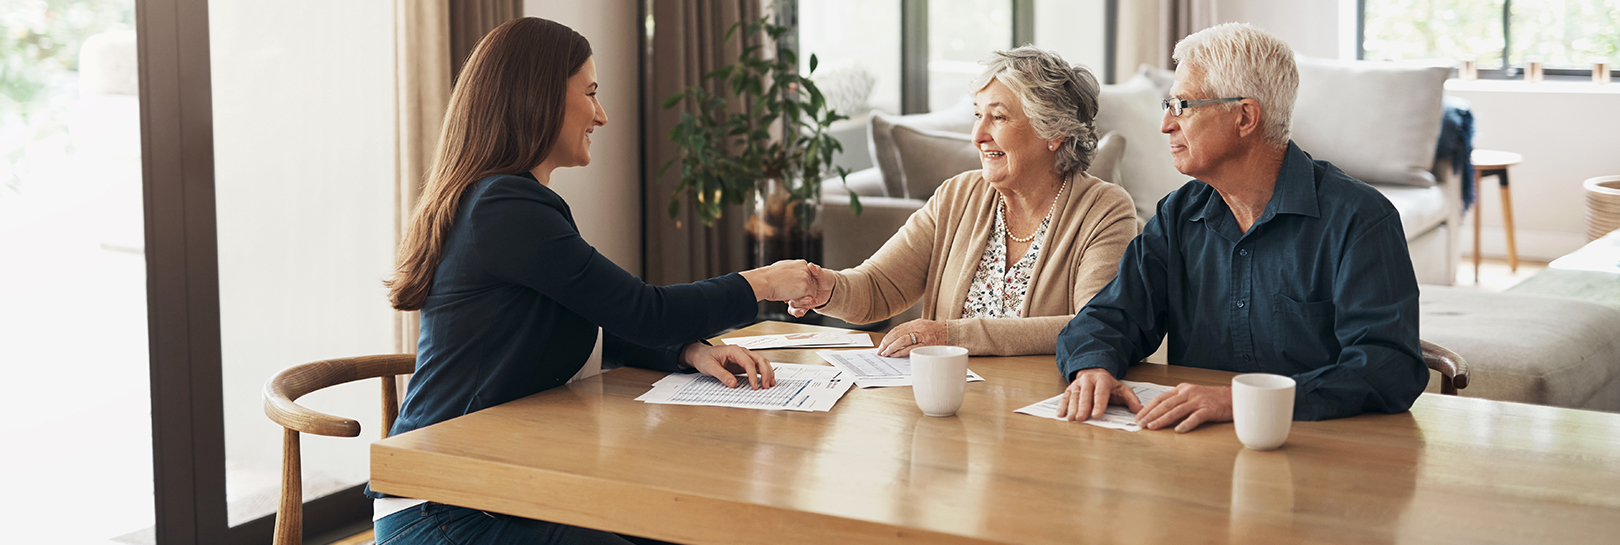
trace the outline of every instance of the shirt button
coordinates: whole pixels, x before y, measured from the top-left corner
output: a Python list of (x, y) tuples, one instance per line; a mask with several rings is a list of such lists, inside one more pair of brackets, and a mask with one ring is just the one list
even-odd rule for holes
[(1241, 300), (1236, 303), (1236, 307), (1239, 308), (1244, 308), (1246, 305), (1246, 300)]
[(1246, 249), (1240, 249), (1239, 251), (1239, 255), (1241, 256), (1245, 256), (1249, 255), (1249, 251)]

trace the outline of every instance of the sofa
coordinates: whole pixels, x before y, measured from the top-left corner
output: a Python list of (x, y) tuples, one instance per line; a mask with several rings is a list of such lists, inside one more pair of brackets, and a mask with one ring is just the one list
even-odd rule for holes
[[(1355, 62), (1345, 63), (1300, 57), (1300, 88), (1294, 112), (1293, 140), (1316, 158), (1327, 160), (1381, 191), (1399, 211), (1419, 283), (1453, 285), (1460, 257), (1461, 179), (1446, 159), (1434, 157), (1441, 125), (1443, 85), (1449, 71), (1443, 68)], [(878, 249), (931, 194), (940, 182), (961, 171), (977, 168), (977, 155), (968, 136), (974, 120), (970, 101), (964, 101), (943, 111), (901, 116), (872, 113), (861, 116), (865, 138), (846, 123), (840, 139), (845, 148), (840, 164), (855, 170), (843, 183), (834, 178), (824, 183), (826, 267), (853, 268)], [(1122, 185), (1134, 198), (1140, 224), (1152, 217), (1157, 201), (1190, 180), (1175, 170), (1168, 152), (1168, 136), (1159, 132), (1162, 115), (1161, 101), (1174, 77), (1170, 72), (1147, 67), (1122, 84), (1102, 86), (1097, 127), (1100, 133), (1117, 133), (1127, 143), (1115, 173), (1099, 177)], [(849, 192), (858, 195), (865, 212), (856, 217), (847, 206)]]

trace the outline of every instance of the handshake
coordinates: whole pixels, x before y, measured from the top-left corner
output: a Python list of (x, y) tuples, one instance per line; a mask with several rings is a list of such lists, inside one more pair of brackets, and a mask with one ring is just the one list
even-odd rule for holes
[(757, 300), (783, 301), (789, 303), (789, 312), (798, 317), (804, 316), (808, 311), (826, 304), (830, 299), (834, 285), (833, 276), (817, 265), (803, 260), (785, 260), (769, 265), (740, 273), (750, 284)]

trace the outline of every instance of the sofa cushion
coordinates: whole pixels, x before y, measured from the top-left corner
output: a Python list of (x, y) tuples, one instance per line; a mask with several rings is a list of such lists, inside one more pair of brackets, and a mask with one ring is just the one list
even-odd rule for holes
[(1382, 184), (1371, 185), (1379, 191), (1393, 204), (1400, 214), (1401, 223), (1407, 240), (1411, 241), (1447, 219), (1448, 210), (1445, 194), (1439, 186), (1422, 187)]
[(1620, 337), (1613, 333), (1620, 329), (1620, 310), (1571, 298), (1482, 292), (1457, 288), (1424, 285), (1420, 297), (1420, 337), (1459, 353), (1470, 367), (1470, 384), (1459, 392), (1462, 396), (1594, 410), (1620, 411)]
[[(900, 158), (891, 134), (892, 128), (899, 125), (920, 129), (967, 133), (971, 132), (974, 121), (971, 98), (942, 111), (923, 114), (901, 115), (873, 114), (868, 133), (868, 145), (872, 155), (872, 161), (880, 170), (890, 197), (917, 197), (905, 194), (906, 184)], [(943, 180), (934, 180), (935, 186)]]
[(1352, 176), (1369, 183), (1376, 183), (1428, 186), (1436, 182), (1431, 172), (1443, 114), (1442, 96), (1449, 69), (1364, 61), (1344, 62), (1298, 57), (1299, 89), (1293, 112), (1292, 139), (1315, 158), (1330, 161)]
[(891, 134), (900, 158), (908, 198), (927, 200), (942, 182), (968, 170), (976, 170), (982, 167), (979, 155), (970, 135), (966, 133), (920, 129), (905, 124), (892, 127)]
[(886, 197), (886, 190), (881, 173), (874, 167), (851, 172), (848, 176), (841, 180), (836, 176), (825, 179), (822, 185), (822, 194), (826, 196), (855, 194), (862, 198), (873, 197)]
[(1120, 167), (1119, 180), (1112, 180), (1126, 189), (1135, 202), (1138, 217), (1145, 220), (1153, 215), (1158, 201), (1187, 182), (1190, 178), (1176, 170), (1169, 152), (1169, 136), (1159, 131), (1163, 115), (1161, 102), (1164, 97), (1152, 81), (1145, 76), (1139, 74), (1120, 84), (1102, 86), (1096, 125), (1099, 133), (1120, 132), (1128, 143)]

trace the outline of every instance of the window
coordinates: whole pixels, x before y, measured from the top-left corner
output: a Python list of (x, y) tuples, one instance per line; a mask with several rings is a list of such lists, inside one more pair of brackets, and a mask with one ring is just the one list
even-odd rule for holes
[(1370, 60), (1400, 60), (1433, 59), (1449, 61), (1477, 60), (1482, 73), (1511, 77), (1529, 61), (1541, 61), (1549, 74), (1587, 74), (1595, 62), (1611, 62), (1620, 52), (1620, 0), (1494, 0), (1488, 1), (1446, 0), (1362, 0), (1360, 58)]
[[(854, 116), (869, 109), (892, 113), (919, 113), (947, 108), (964, 100), (970, 81), (984, 69), (979, 63), (993, 51), (1031, 43), (1057, 52), (1070, 62), (1086, 65), (1104, 82), (1111, 75), (1117, 0), (796, 0), (788, 23), (797, 26), (801, 71), (807, 71), (810, 53), (818, 57), (817, 81), (832, 101), (855, 105), (839, 110)], [(868, 85), (872, 88), (864, 103), (859, 99)]]

